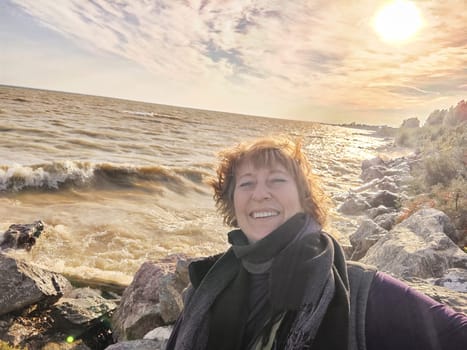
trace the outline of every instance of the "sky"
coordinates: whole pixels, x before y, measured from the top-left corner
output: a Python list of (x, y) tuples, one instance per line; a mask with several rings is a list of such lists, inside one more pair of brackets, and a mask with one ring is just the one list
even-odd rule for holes
[[(416, 117), (423, 121), (433, 110), (448, 108), (467, 98), (467, 0), (424, 0), (408, 2), (416, 15), (408, 18), (409, 26), (418, 23), (417, 28), (405, 28), (404, 12), (383, 23), (381, 10), (391, 1), (364, 0), (86, 0), (0, 0), (0, 84), (73, 92), (219, 111), (282, 118), (332, 123), (358, 123), (399, 126), (404, 119)], [(397, 38), (398, 30), (404, 32)]]

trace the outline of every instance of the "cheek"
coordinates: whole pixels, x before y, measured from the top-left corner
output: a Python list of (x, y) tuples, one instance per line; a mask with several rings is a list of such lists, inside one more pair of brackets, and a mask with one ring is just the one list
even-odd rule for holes
[(234, 213), (236, 213), (240, 210), (241, 204), (241, 195), (240, 195), (236, 192), (234, 192), (233, 197), (232, 204), (233, 202), (233, 209)]
[(290, 191), (289, 194), (290, 195), (288, 203), (289, 207), (294, 211), (301, 210), (303, 210), (303, 202), (298, 192), (299, 191), (295, 189)]

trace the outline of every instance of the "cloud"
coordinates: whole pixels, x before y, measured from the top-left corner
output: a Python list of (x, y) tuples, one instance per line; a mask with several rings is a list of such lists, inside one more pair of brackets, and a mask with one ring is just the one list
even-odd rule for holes
[[(455, 0), (439, 2), (417, 2), (426, 23), (421, 32), (409, 43), (391, 46), (378, 38), (371, 26), (371, 20), (383, 1), (366, 0), (357, 2), (339, 1), (227, 0), (166, 0), (150, 1), (142, 0), (122, 1), (96, 0), (84, 2), (79, 0), (10, 0), (44, 25), (65, 36), (91, 51), (104, 51), (132, 61), (144, 67), (161, 80), (170, 80), (192, 87), (189, 94), (199, 98), (201, 88), (207, 95), (223, 93), (223, 101), (237, 106), (237, 111), (275, 115), (290, 109), (290, 104), (297, 104), (371, 110), (417, 106), (436, 96), (457, 96), (464, 88), (462, 82), (467, 80), (467, 38), (465, 34), (466, 13)], [(251, 110), (241, 110), (241, 101), (235, 95), (251, 99), (246, 103)], [(250, 96), (257, 94), (262, 104), (255, 107)], [(287, 105), (281, 110), (278, 100)], [(272, 104), (267, 108), (268, 95)]]

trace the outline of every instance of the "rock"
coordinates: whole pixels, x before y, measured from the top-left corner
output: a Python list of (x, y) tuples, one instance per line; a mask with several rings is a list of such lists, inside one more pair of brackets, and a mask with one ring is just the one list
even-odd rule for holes
[(183, 299), (181, 294), (183, 290), (187, 285), (185, 284), (180, 284), (174, 274), (166, 274), (168, 275), (161, 276), (159, 288), (159, 297), (160, 315), (163, 321), (163, 325), (175, 322), (183, 307)]
[(395, 213), (395, 209), (393, 208), (389, 208), (382, 205), (379, 206), (375, 208), (372, 208), (368, 209), (365, 213), (369, 218), (373, 219), (379, 216), (384, 214)]
[(31, 224), (14, 224), (9, 227), (7, 231), (4, 232), (2, 241), (0, 244), (0, 249), (24, 249), (29, 251), (35, 243), (37, 238), (39, 237), (42, 232), (44, 228), (44, 223), (40, 220), (34, 222)]
[(41, 350), (95, 350), (97, 349), (92, 349), (90, 348), (80, 340), (71, 343), (63, 342), (50, 342), (40, 347)]
[(107, 279), (94, 276), (89, 277), (72, 274), (65, 273), (64, 276), (71, 282), (73, 286), (78, 287), (88, 287), (102, 291), (111, 294), (118, 295), (122, 295), (127, 285), (114, 281)]
[[(447, 215), (440, 211), (436, 209), (430, 208), (420, 210), (408, 218), (402, 224), (415, 232), (419, 235), (424, 237), (430, 234), (431, 232), (436, 231), (445, 233), (454, 243), (458, 243), (460, 237), (457, 232), (454, 226)], [(421, 222), (424, 225), (420, 225)]]
[[(187, 285), (187, 263), (178, 262), (176, 266), (174, 258), (170, 261), (164, 261), (156, 263), (150, 262), (145, 262), (136, 273), (132, 282), (123, 293), (120, 304), (113, 316), (113, 323), (114, 339), (117, 341), (139, 339), (143, 337), (147, 332), (159, 326), (163, 326), (169, 323), (174, 322), (180, 313), (183, 306), (183, 302), (181, 294), (183, 290)], [(185, 260), (183, 257), (178, 260)]]
[(105, 299), (98, 295), (82, 293), (78, 298), (61, 298), (51, 309), (53, 318), (57, 329), (77, 339), (83, 339), (85, 343), (93, 349), (102, 348), (113, 343), (110, 321), (110, 316), (117, 306), (115, 302)]
[[(467, 274), (467, 270), (456, 268), (448, 269), (441, 278), (435, 279), (433, 282), (435, 285), (444, 287), (458, 292), (467, 293)], [(465, 305), (467, 306), (467, 302)], [(467, 295), (466, 293), (466, 299)]]
[(441, 278), (448, 269), (457, 268), (467, 269), (467, 256), (446, 234), (444, 230), (450, 226), (448, 217), (443, 213), (434, 209), (425, 209), (417, 212), (401, 223), (397, 225), (387, 234), (371, 247), (361, 262), (375, 266), (379, 269), (403, 279), (412, 277), (427, 278)]
[(364, 191), (371, 190), (377, 188), (377, 187), (382, 180), (377, 178), (367, 182), (360, 186), (356, 188), (353, 188), (352, 191), (354, 193), (359, 193)]
[(388, 176), (384, 176), (377, 184), (376, 188), (379, 190), (385, 190), (387, 191), (396, 193), (400, 191), (400, 187), (397, 184), (393, 177)]
[(384, 206), (390, 208), (396, 208), (400, 206), (400, 196), (395, 193), (394, 193), (384, 190), (377, 192), (371, 196), (368, 200), (369, 204), (373, 207)]
[(168, 340), (170, 336), (173, 329), (173, 325), (169, 325), (171, 326), (158, 327), (149, 332), (145, 335), (143, 339), (159, 340), (163, 339), (164, 340)]
[(352, 194), (348, 195), (345, 201), (339, 206), (337, 210), (342, 213), (346, 215), (358, 215), (363, 213), (363, 212), (371, 207), (369, 203), (362, 197), (355, 194)]
[(161, 349), (165, 349), (167, 343), (170, 337), (173, 327), (174, 326), (167, 326), (165, 327), (159, 327), (147, 333), (144, 337), (144, 339), (149, 339), (154, 341), (157, 342), (156, 348), (157, 347)]
[(19, 310), (34, 304), (38, 304), (41, 306), (51, 305), (72, 288), (68, 280), (59, 274), (48, 271), (21, 261), (16, 260), (3, 254), (0, 254), (0, 274), (2, 277), (0, 280), (0, 315)]
[[(23, 347), (27, 345), (29, 349), (84, 349), (101, 350), (113, 343), (109, 320), (107, 316), (117, 304), (100, 296), (99, 291), (95, 291), (88, 288), (83, 288), (67, 293), (67, 297), (61, 299), (55, 304), (47, 308), (36, 309), (32, 307), (24, 310), (19, 314), (5, 314), (0, 322), (0, 339), (4, 339), (14, 345)], [(72, 337), (68, 342), (65, 340)]]
[(353, 255), (354, 248), (351, 244), (345, 243), (340, 242), (340, 244), (344, 252), (344, 255), (346, 259), (351, 259), (352, 253)]
[(350, 259), (356, 261), (361, 259), (365, 255), (369, 248), (375, 244), (379, 239), (389, 232), (378, 225), (370, 219), (364, 219), (359, 227), (355, 233), (349, 236), (349, 239), (354, 249)]
[(58, 302), (53, 305), (52, 310), (55, 319), (63, 322), (67, 322), (74, 326), (85, 326), (89, 325), (112, 312), (117, 306), (113, 301), (105, 299), (99, 296), (85, 296), (87, 297), (75, 298), (61, 298)]
[(142, 338), (149, 330), (164, 324), (160, 315), (159, 298), (158, 290), (160, 278), (167, 273), (160, 267), (150, 262), (145, 262), (136, 273), (132, 282), (126, 289), (123, 294), (120, 304), (113, 316), (112, 327), (115, 341), (138, 339)]
[(140, 340), (128, 341), (120, 342), (109, 346), (104, 350), (163, 350), (163, 348), (159, 346), (158, 342), (153, 340), (143, 339), (145, 340)]
[(456, 311), (461, 313), (467, 314), (467, 294), (449, 289), (444, 287), (438, 286), (431, 284), (424, 280), (419, 278), (409, 278), (403, 281), (413, 288), (435, 300), (441, 303), (449, 306)]
[(394, 226), (399, 215), (398, 213), (387, 213), (377, 216), (374, 220), (374, 222), (379, 226), (388, 231), (390, 231), (393, 227)]
[(380, 157), (374, 157), (376, 158), (367, 159), (362, 161), (361, 170), (363, 171), (369, 168), (377, 166), (381, 166), (385, 167), (386, 164), (385, 164), (384, 160)]
[(380, 179), (384, 178), (386, 170), (386, 168), (382, 166), (373, 166), (362, 171), (360, 177), (364, 182), (368, 182), (373, 180), (376, 179)]

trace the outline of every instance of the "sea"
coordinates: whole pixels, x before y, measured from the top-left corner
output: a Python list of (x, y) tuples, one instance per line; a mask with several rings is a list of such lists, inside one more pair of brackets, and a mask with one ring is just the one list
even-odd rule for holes
[(301, 139), (305, 150), (313, 164), (314, 172), (321, 177), (323, 186), (333, 203), (327, 230), (344, 239), (357, 228), (358, 219), (341, 216), (336, 209), (347, 193), (362, 184), (359, 177), (363, 160), (375, 157), (393, 141), (375, 136), (374, 131), (312, 122), (242, 115), (103, 97), (0, 85), (0, 238), (11, 224), (27, 224), (41, 219), (45, 224), (44, 231), (31, 251), (15, 251), (9, 253), (45, 269), (84, 279), (106, 281), (123, 285), (129, 284), (138, 268), (146, 261), (157, 261), (180, 253), (192, 258), (222, 253), (228, 246), (225, 234), (231, 229), (225, 226), (217, 212), (206, 179), (213, 176), (217, 153), (226, 147), (262, 136), (282, 135)]

